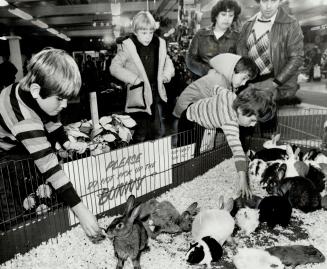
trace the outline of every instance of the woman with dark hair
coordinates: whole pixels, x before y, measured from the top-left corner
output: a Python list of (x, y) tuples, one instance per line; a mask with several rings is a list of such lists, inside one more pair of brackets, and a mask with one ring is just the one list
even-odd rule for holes
[(194, 74), (199, 77), (206, 75), (210, 68), (209, 60), (220, 53), (236, 53), (236, 44), (239, 33), (235, 31), (232, 26), (234, 22), (238, 20), (241, 9), (237, 2), (233, 0), (221, 0), (211, 9), (211, 15), (212, 27), (201, 29), (196, 33), (191, 42), (186, 58), (186, 64), (189, 70)]

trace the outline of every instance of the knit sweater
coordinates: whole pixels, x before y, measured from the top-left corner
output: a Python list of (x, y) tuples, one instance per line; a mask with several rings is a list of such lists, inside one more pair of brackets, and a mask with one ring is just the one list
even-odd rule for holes
[(48, 115), (40, 108), (30, 92), (24, 91), (14, 84), (3, 90), (0, 95), (0, 148), (3, 150), (8, 150), (15, 146), (15, 144), (20, 143), (27, 149), (33, 159), (35, 164), (45, 180), (51, 184), (65, 203), (72, 207), (79, 203), (80, 199), (69, 179), (59, 165), (57, 157), (51, 147), (48, 137), (55, 139), (62, 145), (69, 140), (61, 123)]
[(217, 93), (217, 95), (212, 97), (202, 99), (190, 105), (186, 112), (186, 116), (188, 120), (195, 122), (208, 129), (221, 128), (225, 135), (229, 146), (230, 146), (234, 158), (237, 171), (247, 171), (247, 165), (246, 156), (242, 147), (239, 136), (239, 125), (236, 111), (232, 107), (233, 102), (236, 98), (236, 94), (227, 89), (221, 88)]

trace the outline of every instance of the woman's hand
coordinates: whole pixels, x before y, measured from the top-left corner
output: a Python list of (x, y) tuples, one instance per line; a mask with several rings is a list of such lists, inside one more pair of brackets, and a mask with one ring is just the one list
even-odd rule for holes
[(251, 191), (247, 177), (247, 175), (244, 171), (240, 171), (239, 174), (239, 189), (241, 193), (241, 196), (246, 198), (247, 199), (253, 198), (252, 197), (252, 191)]

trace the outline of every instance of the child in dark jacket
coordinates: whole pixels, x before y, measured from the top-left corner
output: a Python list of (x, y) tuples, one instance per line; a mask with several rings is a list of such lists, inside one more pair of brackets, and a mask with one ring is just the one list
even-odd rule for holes
[[(69, 179), (62, 169), (52, 148), (50, 141), (56, 140), (64, 148), (68, 150), (74, 150), (79, 153), (83, 153), (87, 146), (85, 142), (70, 142), (58, 117), (60, 111), (66, 107), (68, 98), (76, 96), (79, 92), (81, 84), (81, 79), (78, 67), (73, 58), (62, 50), (50, 48), (41, 51), (32, 57), (27, 68), (28, 72), (18, 84), (14, 84), (4, 89), (0, 95), (0, 147), (2, 151), (7, 151), (13, 150), (15, 146), (19, 145), (26, 149), (33, 159), (35, 164), (45, 180), (52, 185), (63, 202), (69, 205), (78, 218), (83, 229), (88, 236), (97, 236), (100, 230), (95, 217), (86, 207), (82, 202)], [(5, 194), (6, 190), (2, 179), (0, 177), (0, 193), (2, 198)]]

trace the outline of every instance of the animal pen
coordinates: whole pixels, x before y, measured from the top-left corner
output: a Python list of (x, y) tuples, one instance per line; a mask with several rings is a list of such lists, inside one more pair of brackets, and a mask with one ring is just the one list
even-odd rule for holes
[[(121, 212), (122, 207), (130, 193), (134, 194), (139, 202), (146, 201), (186, 182), (207, 171), (224, 160), (231, 157), (231, 152), (222, 134), (218, 133), (212, 143), (212, 131), (206, 131), (201, 148), (201, 155), (194, 157), (194, 145), (187, 142), (194, 141), (193, 132), (180, 133), (152, 141), (117, 149), (109, 152), (96, 155), (86, 153), (81, 155), (63, 154), (58, 151), (58, 157), (64, 170), (67, 174), (87, 207), (99, 218), (108, 215), (114, 215)], [(17, 158), (11, 160), (7, 160), (0, 165), (0, 264), (11, 258), (16, 254), (26, 252), (51, 238), (55, 238), (77, 224), (77, 220), (71, 211), (59, 201), (52, 189), (41, 177), (32, 160), (28, 159), (21, 160)], [(299, 146), (305, 151), (310, 148), (315, 148), (326, 154), (326, 148), (321, 148), (324, 131), (324, 124), (327, 120), (327, 109), (309, 109), (295, 110), (279, 111), (277, 132), (281, 134), (281, 143), (289, 143)], [(262, 148), (262, 142), (270, 137), (270, 133), (260, 134), (256, 132), (247, 142), (250, 148), (256, 150)], [(176, 147), (176, 141), (181, 141), (184, 146)]]

